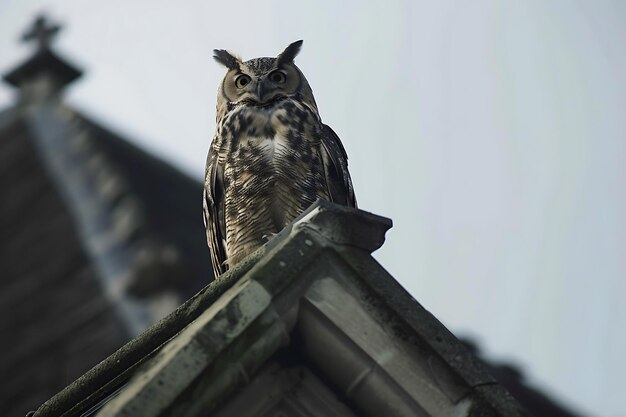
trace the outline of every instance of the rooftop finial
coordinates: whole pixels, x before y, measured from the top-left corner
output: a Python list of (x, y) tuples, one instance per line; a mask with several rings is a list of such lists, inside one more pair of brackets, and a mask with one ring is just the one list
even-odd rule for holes
[(59, 92), (67, 85), (81, 76), (82, 72), (57, 54), (50, 46), (51, 40), (60, 30), (61, 26), (50, 22), (44, 15), (39, 15), (34, 20), (30, 27), (21, 37), (22, 42), (36, 42), (36, 48), (33, 54), (16, 68), (3, 75), (5, 81), (20, 90), (19, 101), (23, 103), (41, 102), (53, 97), (57, 97)]
[(39, 50), (43, 50), (48, 49), (51, 39), (60, 31), (61, 27), (55, 24), (50, 24), (44, 15), (39, 15), (35, 20), (29, 30), (22, 35), (21, 41), (28, 42), (36, 39)]

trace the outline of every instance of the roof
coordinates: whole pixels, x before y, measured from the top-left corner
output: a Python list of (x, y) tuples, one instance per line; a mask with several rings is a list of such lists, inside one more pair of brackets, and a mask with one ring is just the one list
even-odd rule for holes
[[(13, 372), (19, 366), (19, 378), (0, 392), (1, 414), (12, 415), (6, 410), (20, 410), (19, 415), (28, 407), (36, 406), (176, 307), (212, 280), (201, 210), (202, 184), (71, 109), (59, 103), (26, 109), (18, 106), (0, 112), (0, 228), (3, 238), (0, 244), (1, 298), (6, 299), (0, 308), (0, 316), (13, 319), (0, 319), (0, 332), (19, 335), (18, 343), (4, 346), (0, 358), (0, 371)], [(56, 350), (62, 355), (54, 360), (39, 358), (41, 350)], [(75, 350), (72, 345), (94, 343), (86, 350)], [(81, 352), (79, 357), (68, 352)]]
[[(389, 219), (320, 201), (258, 251), (208, 286), (160, 323), (127, 345), (42, 406), (34, 416), (80, 416), (88, 410), (102, 416), (140, 415), (145, 416), (167, 415), (190, 416), (199, 412), (220, 415), (262, 415), (261, 411), (309, 407), (309, 412), (326, 406), (342, 415), (350, 415), (351, 410), (359, 415), (506, 416), (527, 416), (519, 405), (489, 373), (484, 365), (435, 318), (408, 294), (371, 256), (371, 252), (383, 244), (385, 231), (392, 225)], [(305, 398), (328, 398), (328, 402), (309, 402)], [(247, 402), (231, 401), (234, 396), (251, 399)], [(300, 395), (291, 399), (295, 388)]]
[[(114, 163), (116, 169), (124, 179), (127, 185), (127, 192), (135, 196), (140, 201), (146, 229), (163, 241), (174, 245), (184, 260), (187, 275), (185, 279), (172, 279), (169, 285), (175, 287), (182, 300), (186, 300), (213, 279), (202, 217), (202, 206), (201, 202), (203, 185), (199, 179), (191, 177), (161, 159), (138, 147), (134, 144), (78, 112), (75, 116), (89, 129), (98, 150), (104, 158)], [(163, 283), (154, 282), (154, 290), (158, 290)], [(135, 290), (149, 292), (150, 288), (143, 287)]]
[[(54, 187), (71, 212), (78, 235), (98, 274), (101, 284), (113, 298), (131, 333), (135, 335), (170, 311), (212, 279), (207, 253), (201, 213), (201, 184), (93, 122), (61, 103), (52, 102), (38, 105), (27, 110), (17, 107), (11, 112), (22, 128), (26, 130)], [(19, 181), (7, 186), (20, 187)]]
[(59, 86), (62, 87), (76, 80), (82, 75), (81, 71), (61, 58), (51, 50), (43, 49), (38, 51), (31, 57), (13, 70), (4, 75), (4, 80), (8, 83), (15, 87), (19, 87), (23, 82), (33, 78), (43, 73), (51, 75)]
[(90, 260), (75, 226), (71, 212), (50, 178), (27, 125), (14, 108), (0, 113), (0, 236), (0, 330), (3, 340), (0, 350), (0, 374), (5, 376), (0, 393), (0, 414), (4, 416), (21, 416), (47, 399), (70, 381), (78, 377), (103, 358), (110, 354), (131, 337), (116, 314), (111, 302), (101, 290), (97, 272)]
[(11, 376), (11, 383), (3, 384), (0, 394), (0, 415), (19, 416), (42, 402), (168, 313), (213, 279), (202, 220), (202, 184), (63, 103), (62, 89), (80, 76), (80, 71), (49, 48), (50, 38), (59, 30), (59, 26), (49, 26), (41, 16), (24, 39), (38, 40), (38, 47), (30, 58), (5, 75), (5, 81), (18, 88), (17, 104), (0, 112), (0, 253), (0, 334), (15, 339), (0, 346), (0, 373)]

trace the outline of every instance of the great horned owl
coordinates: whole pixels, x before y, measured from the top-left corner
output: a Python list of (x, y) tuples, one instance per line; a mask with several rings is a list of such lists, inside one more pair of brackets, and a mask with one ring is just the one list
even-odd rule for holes
[(204, 218), (215, 278), (263, 244), (287, 225), (318, 198), (353, 207), (357, 206), (347, 165), (347, 156), (339, 138), (330, 127), (322, 123), (312, 91), (304, 75), (293, 61), (302, 46), (301, 40), (291, 44), (275, 58), (268, 57), (252, 59), (245, 62), (225, 50), (214, 50), (214, 59), (227, 67), (228, 71), (218, 90), (217, 103), (216, 132), (208, 154), (205, 175), (204, 200)]

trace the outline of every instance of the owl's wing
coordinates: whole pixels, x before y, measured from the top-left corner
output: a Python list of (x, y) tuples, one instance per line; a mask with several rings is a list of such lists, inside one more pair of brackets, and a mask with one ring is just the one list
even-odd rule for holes
[(323, 132), (321, 140), (322, 148), (322, 154), (326, 179), (329, 190), (331, 201), (350, 207), (357, 207), (356, 200), (348, 168), (348, 159), (347, 154), (337, 134), (328, 126), (323, 124)]
[(206, 233), (215, 278), (225, 272), (226, 268), (225, 263), (227, 255), (225, 246), (226, 232), (225, 228), (224, 203), (223, 167), (218, 161), (217, 154), (211, 145), (207, 159), (203, 200), (203, 214)]

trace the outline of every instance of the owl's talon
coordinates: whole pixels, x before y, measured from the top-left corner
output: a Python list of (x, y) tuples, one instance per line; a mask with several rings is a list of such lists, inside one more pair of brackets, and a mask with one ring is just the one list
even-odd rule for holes
[(270, 241), (273, 237), (277, 235), (277, 233), (271, 233), (269, 234), (265, 234), (262, 236), (262, 240), (266, 243)]

